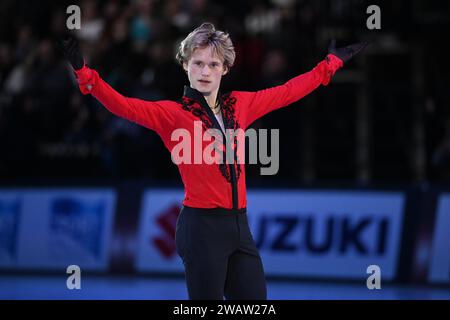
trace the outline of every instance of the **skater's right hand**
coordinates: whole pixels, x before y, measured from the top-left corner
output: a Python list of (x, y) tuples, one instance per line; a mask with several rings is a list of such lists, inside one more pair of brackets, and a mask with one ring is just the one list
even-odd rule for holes
[(59, 46), (65, 57), (70, 63), (74, 70), (78, 70), (82, 68), (85, 64), (84, 59), (79, 47), (78, 41), (74, 37), (70, 36), (66, 36), (58, 41)]

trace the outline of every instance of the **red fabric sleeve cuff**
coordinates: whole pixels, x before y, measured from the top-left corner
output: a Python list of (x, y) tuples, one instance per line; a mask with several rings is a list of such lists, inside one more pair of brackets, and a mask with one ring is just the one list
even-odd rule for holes
[(342, 66), (343, 68), (343, 61), (336, 56), (332, 54), (328, 54), (325, 60), (325, 62), (326, 68), (324, 77), (322, 81), (322, 85), (327, 85), (330, 83), (331, 79), (337, 70), (339, 70)]
[(85, 95), (91, 93), (92, 91), (95, 87), (97, 83), (98, 75), (96, 71), (84, 65), (81, 69), (77, 70), (74, 70), (75, 75), (81, 92)]

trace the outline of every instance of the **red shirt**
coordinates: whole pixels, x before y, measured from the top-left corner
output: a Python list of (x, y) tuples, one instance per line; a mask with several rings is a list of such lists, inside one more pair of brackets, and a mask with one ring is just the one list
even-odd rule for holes
[[(85, 94), (91, 94), (111, 112), (116, 115), (155, 131), (162, 139), (167, 149), (171, 152), (180, 141), (172, 141), (171, 137), (174, 129), (185, 128), (194, 138), (194, 121), (201, 121), (203, 131), (212, 128), (221, 130), (219, 123), (200, 92), (187, 86), (181, 99), (177, 101), (164, 100), (160, 101), (146, 101), (134, 98), (127, 98), (116, 91), (100, 78), (99, 74), (95, 70), (85, 67), (75, 72), (81, 92)], [(233, 91), (227, 94), (218, 96), (221, 106), (221, 112), (225, 129), (246, 129), (257, 119), (272, 111), (286, 106), (304, 97), (321, 85), (327, 85), (336, 71), (343, 66), (343, 61), (330, 53), (326, 58), (310, 71), (293, 78), (282, 85), (254, 92)], [(203, 160), (201, 164), (188, 164), (182, 163), (178, 166), (185, 189), (185, 197), (182, 205), (199, 208), (215, 208), (240, 209), (246, 207), (245, 167), (243, 163), (219, 163), (207, 164)], [(238, 155), (236, 145), (232, 144), (235, 160)], [(203, 149), (212, 142), (203, 141), (201, 145)], [(222, 151), (227, 148), (222, 145)]]

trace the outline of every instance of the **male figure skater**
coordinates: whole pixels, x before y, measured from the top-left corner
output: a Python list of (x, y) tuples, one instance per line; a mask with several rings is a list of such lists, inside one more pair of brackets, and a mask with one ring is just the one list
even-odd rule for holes
[[(98, 73), (86, 65), (76, 40), (71, 37), (61, 42), (66, 57), (73, 67), (81, 92), (92, 95), (114, 114), (155, 131), (159, 134), (168, 150), (172, 151), (177, 142), (171, 139), (173, 131), (183, 127), (194, 137), (194, 122), (200, 121), (203, 130), (218, 129), (223, 135), (222, 143), (226, 142), (225, 129), (245, 129), (257, 119), (272, 111), (286, 106), (302, 98), (321, 85), (328, 85), (333, 75), (346, 62), (365, 47), (365, 43), (356, 44), (343, 48), (335, 48), (333, 43), (326, 58), (320, 62), (310, 71), (300, 75), (279, 86), (255, 92), (234, 91), (218, 96), (222, 76), (228, 73), (235, 60), (235, 52), (229, 34), (218, 30), (210, 23), (204, 23), (189, 34), (181, 43), (176, 58), (187, 73), (190, 85), (185, 86), (183, 96), (177, 101), (147, 101), (122, 96), (101, 79)], [(176, 241), (177, 251), (184, 263), (187, 287), (190, 299), (257, 299), (262, 300), (267, 298), (266, 285), (262, 262), (249, 228), (246, 212), (245, 166), (237, 161), (230, 163), (196, 164), (180, 163), (178, 167), (185, 187), (185, 196), (176, 229)], [(230, 146), (227, 142), (222, 149), (231, 148), (236, 161), (237, 157), (236, 143), (232, 141)], [(208, 144), (203, 142), (202, 149)]]

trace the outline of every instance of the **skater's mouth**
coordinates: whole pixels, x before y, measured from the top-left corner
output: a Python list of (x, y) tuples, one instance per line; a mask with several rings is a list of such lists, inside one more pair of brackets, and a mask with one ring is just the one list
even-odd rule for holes
[(212, 82), (208, 80), (207, 80), (197, 80), (201, 83), (207, 84)]

